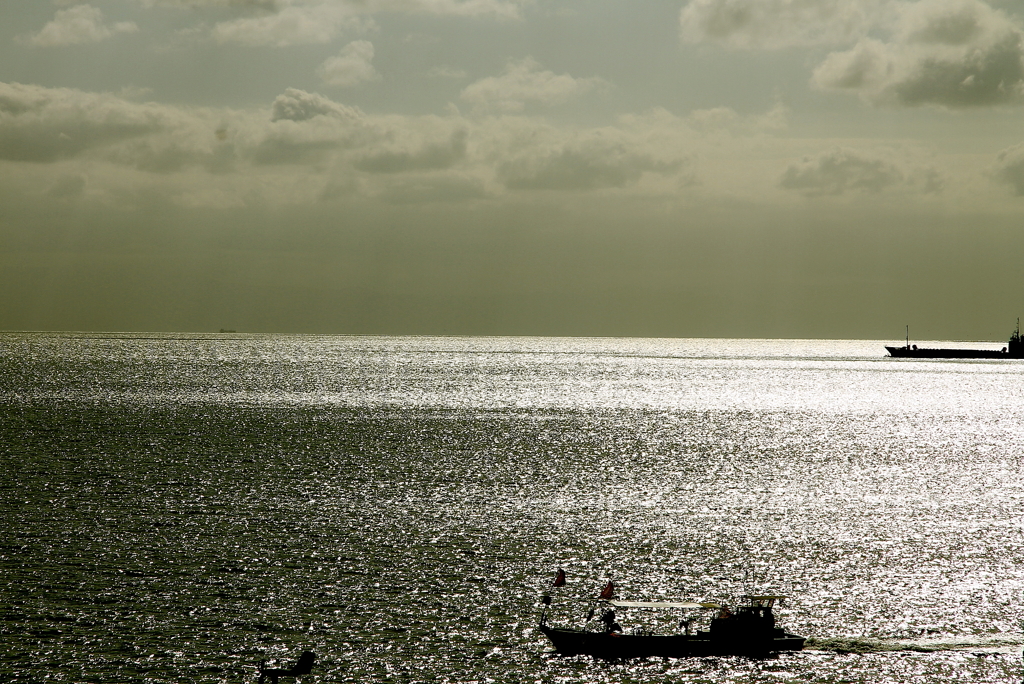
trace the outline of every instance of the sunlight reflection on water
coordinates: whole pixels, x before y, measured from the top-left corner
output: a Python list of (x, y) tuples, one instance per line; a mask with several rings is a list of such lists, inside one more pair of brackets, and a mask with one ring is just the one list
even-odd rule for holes
[[(0, 549), (0, 674), (5, 681), (237, 681), (253, 677), (257, 660), (315, 649), (322, 657), (311, 681), (765, 682), (782, 680), (883, 682), (1020, 681), (1020, 601), (1024, 590), (1022, 362), (887, 360), (879, 342), (242, 336), (100, 336), (0, 335), (3, 465), (0, 504), (11, 529)], [(901, 647), (924, 640), (940, 650), (846, 654), (817, 649), (765, 661), (725, 658), (614, 664), (549, 656), (535, 625), (538, 598), (559, 566), (571, 580), (556, 606), (556, 619), (577, 624), (589, 600), (610, 576), (624, 598), (729, 599), (749, 588), (790, 594), (779, 621), (799, 634)]]

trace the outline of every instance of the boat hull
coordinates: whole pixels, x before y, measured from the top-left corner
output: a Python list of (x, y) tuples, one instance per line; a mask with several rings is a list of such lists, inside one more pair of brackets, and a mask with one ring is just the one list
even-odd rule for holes
[(1005, 359), (1016, 358), (1005, 351), (997, 350), (958, 349), (940, 348), (931, 349), (923, 348), (893, 347), (885, 346), (891, 357), (920, 358), (946, 358), (969, 359), (977, 358), (986, 359)]
[(796, 651), (804, 649), (805, 638), (776, 629), (774, 636), (755, 638), (745, 638), (738, 636), (731, 638), (717, 638), (706, 632), (690, 635), (672, 635), (668, 636), (619, 634), (557, 628), (541, 625), (540, 629), (550, 640), (558, 653), (565, 655), (586, 655), (609, 660), (620, 660), (651, 657), (663, 657), (672, 658), (731, 655), (762, 656), (781, 651)]

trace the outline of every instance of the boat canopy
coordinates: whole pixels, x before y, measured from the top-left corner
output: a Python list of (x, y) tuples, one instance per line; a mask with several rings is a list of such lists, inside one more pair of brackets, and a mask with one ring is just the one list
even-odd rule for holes
[(788, 597), (780, 595), (746, 595), (743, 597), (752, 607), (763, 607), (772, 608), (776, 600), (780, 601)]
[(721, 604), (706, 602), (664, 602), (628, 601), (612, 600), (608, 603), (614, 607), (625, 608), (650, 608), (654, 609), (677, 608), (703, 608), (707, 609), (714, 608), (720, 608)]

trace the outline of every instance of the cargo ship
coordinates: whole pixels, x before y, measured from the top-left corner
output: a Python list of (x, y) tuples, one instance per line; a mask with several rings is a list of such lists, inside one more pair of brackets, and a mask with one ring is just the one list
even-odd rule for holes
[(1019, 319), (1018, 320), (1016, 329), (1010, 337), (1006, 346), (999, 350), (987, 349), (939, 348), (920, 348), (916, 345), (911, 345), (909, 339), (909, 327), (907, 333), (907, 342), (905, 346), (897, 347), (885, 346), (891, 357), (910, 358), (974, 359), (1019, 359), (1024, 358), (1024, 342), (1021, 337)]

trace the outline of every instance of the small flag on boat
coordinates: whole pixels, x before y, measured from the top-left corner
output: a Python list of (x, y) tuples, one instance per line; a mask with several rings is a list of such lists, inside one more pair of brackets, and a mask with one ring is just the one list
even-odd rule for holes
[(600, 599), (609, 600), (613, 597), (614, 591), (614, 584), (610, 580), (601, 592), (599, 597)]
[(560, 587), (566, 585), (566, 577), (564, 569), (559, 568), (553, 583), (552, 587)]

